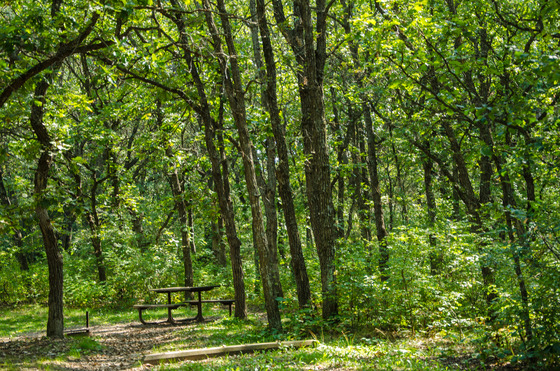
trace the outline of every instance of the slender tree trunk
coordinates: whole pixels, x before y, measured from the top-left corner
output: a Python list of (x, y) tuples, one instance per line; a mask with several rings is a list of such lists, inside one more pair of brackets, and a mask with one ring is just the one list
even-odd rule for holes
[(388, 265), (389, 261), (389, 251), (387, 243), (388, 234), (385, 225), (384, 216), (379, 185), (380, 185), (378, 170), (377, 145), (372, 123), (370, 107), (366, 102), (363, 105), (364, 116), (368, 141), (368, 166), (370, 178), (370, 184), (374, 206), (374, 215), (376, 227), (376, 232), (379, 245), (379, 260), (378, 264), (381, 282), (389, 279)]
[[(190, 287), (194, 285), (194, 279), (191, 254), (191, 244), (190, 239), (191, 237), (188, 219), (187, 205), (184, 199), (184, 191), (179, 176), (177, 167), (176, 166), (169, 175), (169, 181), (174, 199), (175, 208), (180, 222), (181, 236), (181, 242), (182, 256), (184, 271), (184, 282), (185, 286)], [(166, 154), (168, 158), (173, 158), (174, 156), (172, 148), (169, 145), (166, 150)], [(190, 300), (191, 296), (185, 293), (186, 300)]]
[(400, 159), (397, 153), (395, 145), (393, 136), (392, 123), (388, 122), (388, 129), (391, 141), (391, 149), (397, 173), (396, 180), (398, 186), (400, 191), (401, 207), (401, 211), (402, 219), (405, 224), (409, 223), (407, 203), (407, 196), (403, 178), (402, 173), (402, 167)]
[[(264, 166), (259, 162), (259, 158), (257, 152), (253, 146), (253, 157), (255, 165), (257, 179), (257, 183), (261, 191), (266, 220), (266, 234), (269, 252), (277, 265), (278, 263), (277, 253), (278, 251), (278, 218), (276, 206), (276, 192), (277, 180), (275, 168), (276, 150), (276, 146), (273, 136), (268, 134), (265, 140), (264, 146), (266, 150), (266, 171)], [(265, 86), (266, 74), (262, 59), (259, 41), (259, 35), (255, 0), (250, 0), (250, 7), (252, 22), (250, 27), (252, 39), (254, 60), (257, 68), (257, 79), (260, 83), (261, 97), (261, 105), (268, 113), (269, 111), (265, 95)], [(259, 259), (255, 255), (255, 263), (260, 271)], [(279, 297), (284, 297), (283, 292), (280, 285), (280, 292), (276, 294)], [(258, 254), (258, 250), (254, 251)]]
[(64, 215), (63, 230), (59, 233), (61, 242), (61, 246), (64, 251), (69, 251), (72, 244), (73, 228), (75, 222), (76, 216), (74, 212), (71, 208), (65, 207), (64, 210)]
[[(158, 230), (158, 231), (155, 238), (155, 243), (156, 245), (160, 243), (162, 235), (163, 235), (163, 231), (166, 229), (173, 217), (174, 212), (170, 212), (167, 216), (165, 220), (161, 226)], [(141, 251), (144, 252), (146, 251)]]
[(221, 215), (217, 215), (211, 222), (212, 234), (211, 241), (212, 239), (212, 249), (216, 258), (218, 265), (225, 267), (227, 263), (227, 259), (226, 255), (225, 246), (222, 240), (222, 236), (223, 222)]
[(92, 185), (90, 197), (90, 208), (86, 215), (87, 222), (90, 229), (92, 246), (93, 248), (96, 260), (96, 265), (98, 272), (98, 278), (100, 282), (106, 282), (107, 279), (102, 248), (101, 239), (99, 234), (101, 226), (97, 209), (97, 197), (96, 199), (98, 184), (104, 180), (97, 180), (95, 173), (93, 173)]
[[(480, 125), (481, 135), (482, 139), (492, 152), (492, 159), (496, 167), (496, 172), (501, 175), (499, 177), (502, 190), (502, 202), (504, 209), (510, 242), (512, 257), (514, 264), (514, 269), (517, 279), (522, 302), (522, 313), (521, 315), (526, 335), (528, 341), (532, 341), (533, 333), (529, 310), (529, 296), (521, 266), (519, 253), (516, 241), (521, 245), (525, 245), (526, 238), (524, 224), (517, 218), (513, 218), (510, 210), (517, 207), (511, 181), (508, 170), (504, 169), (504, 160), (496, 151), (491, 129), (488, 124)], [(514, 228), (514, 223), (517, 236), (517, 241), (513, 232)]]
[[(433, 160), (428, 157), (423, 157), (424, 182), (424, 186), (427, 208), (427, 219), (430, 230), (428, 238), (431, 250), (429, 254), (430, 266), (430, 271), (432, 275), (440, 273), (442, 267), (443, 259), (442, 253), (437, 248), (437, 240), (433, 232), (433, 228), (435, 227), (436, 215), (436, 202), (433, 190), (433, 179), (432, 175), (433, 171)], [(428, 149), (430, 147), (429, 141), (425, 141), (425, 145)]]
[(362, 239), (368, 242), (371, 241), (370, 216), (370, 208), (367, 206), (366, 201), (368, 195), (367, 190), (363, 185), (367, 185), (369, 183), (367, 177), (367, 169), (359, 165), (363, 164), (367, 164), (367, 160), (365, 140), (368, 134), (364, 133), (363, 123), (360, 119), (359, 124), (355, 126), (356, 130), (355, 141), (356, 139), (356, 147), (359, 148), (359, 153), (355, 153), (354, 158), (355, 195), (357, 202), (358, 213), (360, 222), (360, 228)]
[[(469, 216), (471, 220), (471, 228), (472, 232), (480, 236), (484, 233), (484, 228), (480, 212), (481, 206), (479, 198), (476, 197), (469, 175), (460, 145), (449, 122), (444, 120), (442, 123), (445, 133), (449, 141), (453, 156), (454, 165), (457, 171), (457, 178), (454, 179), (454, 186), (459, 196), (465, 205)], [(483, 281), (486, 289), (486, 299), (489, 307), (497, 297), (497, 293), (493, 288), (495, 281), (494, 274), (494, 270), (490, 261), (485, 256), (480, 262)], [(486, 244), (481, 242), (479, 247), (480, 253), (485, 253), (485, 248)], [(483, 194), (482, 199), (488, 198), (491, 196)], [(493, 319), (495, 315), (491, 313), (489, 318)]]
[(129, 208), (129, 212), (131, 216), (132, 220), (132, 228), (136, 236), (136, 244), (138, 249), (143, 253), (145, 252), (148, 245), (144, 234), (143, 223), (143, 217), (144, 219), (143, 213), (138, 213), (134, 208)]
[[(458, 221), (461, 219), (461, 215), (460, 198), (458, 191), (456, 187), (452, 186), (452, 216), (453, 220)], [(454, 179), (458, 179), (458, 172), (457, 168), (455, 164), (453, 164), (453, 177)]]
[[(227, 162), (214, 143), (217, 135), (222, 129), (213, 118), (207, 97), (204, 84), (201, 78), (189, 47), (190, 41), (183, 16), (174, 13), (166, 14), (176, 25), (179, 33), (180, 44), (184, 52), (183, 56), (197, 92), (197, 100), (194, 104), (186, 98), (186, 103), (197, 111), (198, 117), (204, 128), (205, 143), (212, 166), (212, 176), (220, 208), (220, 212), (224, 221), (226, 234), (230, 249), (230, 253), (235, 301), (235, 317), (241, 319), (247, 319), (246, 297), (241, 255), (241, 242), (237, 235), (229, 184)], [(181, 7), (177, 0), (170, 0), (173, 6), (180, 9)], [(224, 117), (221, 110), (220, 117)]]
[(290, 253), (292, 258), (291, 263), (295, 279), (299, 306), (303, 308), (311, 303), (311, 294), (309, 280), (305, 263), (295, 210), (290, 180), (289, 158), (284, 129), (281, 120), (276, 91), (276, 68), (268, 23), (266, 17), (264, 0), (257, 0), (256, 9), (266, 69), (266, 86), (264, 90), (264, 102), (270, 116), (273, 134), (276, 144), (278, 159), (276, 174), (278, 182), (278, 189), (282, 204), (290, 248)]
[[(22, 271), (29, 271), (29, 264), (28, 259), (26, 255), (23, 250), (23, 236), (19, 228), (16, 227), (14, 222), (12, 220), (12, 230), (13, 234), (14, 242), (17, 247), (16, 251), (15, 256), (19, 264)], [(10, 209), (12, 205), (10, 198), (4, 184), (3, 170), (0, 165), (0, 204), (4, 205), (6, 208)]]
[(51, 138), (43, 121), (44, 113), (44, 107), (46, 103), (46, 94), (50, 85), (49, 80), (53, 75), (48, 75), (37, 83), (31, 108), (30, 123), (38, 141), (41, 145), (41, 151), (34, 179), (34, 190), (35, 212), (38, 219), (46, 252), (49, 275), (49, 281), (47, 337), (63, 337), (64, 326), (63, 309), (63, 258), (59, 249), (57, 239), (52, 222), (44, 205), (44, 198), (49, 177), (49, 173), (54, 159), (54, 151)]
[[(222, 41), (212, 15), (209, 0), (204, 1), (206, 21), (214, 42), (214, 49), (217, 55), (225, 85), (225, 90), (239, 137), (249, 201), (252, 215), (253, 239), (259, 252), (260, 268), (269, 326), (278, 331), (283, 330), (277, 298), (281, 293), (279, 270), (277, 262), (277, 252), (269, 250), (260, 203), (260, 199), (253, 158), (253, 146), (247, 126), (244, 94), (239, 67), (236, 58), (227, 58), (222, 46)], [(217, 4), (220, 15), (221, 23), (229, 56), (237, 56), (228, 14), (223, 0), (218, 0)]]

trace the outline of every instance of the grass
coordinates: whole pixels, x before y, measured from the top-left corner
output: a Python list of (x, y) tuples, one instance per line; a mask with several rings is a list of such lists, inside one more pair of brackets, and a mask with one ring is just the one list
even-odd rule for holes
[(186, 361), (160, 365), (154, 370), (240, 370), (303, 370), (307, 369), (334, 370), (431, 370), (435, 371), (462, 369), (477, 369), (476, 360), (468, 357), (443, 357), (440, 347), (426, 348), (425, 343), (418, 339), (408, 339), (397, 342), (381, 341), (374, 345), (361, 341), (356, 344), (349, 344), (344, 341), (333, 341), (329, 343), (321, 343), (315, 348), (287, 349), (211, 359), (203, 361)]
[[(48, 314), (46, 307), (37, 305), (23, 305), (15, 307), (0, 307), (0, 338), (5, 337), (13, 337), (29, 333), (46, 331), (46, 326)], [(64, 308), (65, 328), (85, 327), (85, 312), (89, 311), (90, 326), (104, 325), (122, 322), (131, 322), (137, 319), (137, 312), (131, 309), (86, 309)]]
[[(209, 359), (202, 361), (177, 361), (157, 366), (156, 370), (281, 370), (329, 369), (334, 370), (466, 370), (486, 369), (478, 354), (473, 334), (457, 337), (441, 334), (422, 336), (403, 333), (386, 336), (364, 329), (357, 333), (348, 335), (340, 331), (328, 333), (319, 329), (316, 335), (308, 330), (306, 338), (319, 339), (319, 346), (299, 349), (288, 349)], [(281, 335), (267, 331), (261, 318), (252, 314), (246, 322), (224, 315), (224, 309), (208, 307), (205, 312), (219, 319), (178, 329), (179, 334), (174, 341), (153, 347), (152, 353), (219, 346), (294, 339), (289, 333)], [(102, 339), (93, 337), (75, 337), (63, 343), (47, 343), (48, 350), (57, 348), (56, 359), (22, 360), (16, 364), (9, 364), (10, 360), (0, 361), (0, 369), (16, 370), (23, 366), (34, 368), (59, 370), (59, 364), (103, 351)], [(26, 333), (44, 331), (48, 309), (38, 306), (23, 306), (16, 308), (0, 308), (0, 337), (12, 337)], [(90, 325), (95, 326), (138, 321), (137, 313), (134, 309), (118, 310), (90, 310)], [(83, 326), (85, 309), (66, 308), (65, 313), (66, 327)], [(146, 320), (166, 319), (167, 311), (163, 310), (146, 311)], [(173, 312), (177, 318), (194, 316), (196, 309), (182, 308)], [(487, 362), (486, 367), (493, 364)]]

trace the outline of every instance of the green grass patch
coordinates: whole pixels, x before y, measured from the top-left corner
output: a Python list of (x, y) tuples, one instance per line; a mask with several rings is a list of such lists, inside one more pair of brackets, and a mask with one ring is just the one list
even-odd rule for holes
[[(22, 305), (15, 307), (4, 307), (0, 308), (0, 337), (14, 337), (25, 334), (46, 331), (46, 327), (48, 315), (48, 307), (37, 305)], [(137, 312), (131, 308), (126, 310), (110, 309), (98, 309), (68, 308), (64, 308), (64, 324), (66, 329), (85, 327), (86, 321), (85, 312), (89, 311), (90, 326), (104, 325), (125, 322), (132, 322), (138, 320)]]
[(437, 347), (432, 349), (426, 348), (425, 344), (417, 339), (397, 342), (379, 342), (375, 345), (359, 344), (355, 345), (349, 344), (343, 339), (327, 343), (322, 343), (315, 347), (295, 349), (286, 349), (210, 359), (202, 361), (177, 361), (157, 366), (155, 370), (240, 370), (282, 370), (327, 369), (386, 370), (432, 370), (477, 369), (472, 364), (477, 361), (471, 358), (451, 357), (442, 358)]

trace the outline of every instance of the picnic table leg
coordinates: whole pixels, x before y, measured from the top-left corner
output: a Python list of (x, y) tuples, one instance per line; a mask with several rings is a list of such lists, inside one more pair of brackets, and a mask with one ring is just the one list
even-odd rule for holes
[(195, 320), (199, 322), (203, 322), (204, 320), (203, 316), (202, 315), (202, 306), (201, 295), (201, 291), (198, 291), (198, 301), (197, 305), (198, 311), (197, 315), (195, 318)]
[[(174, 324), (175, 324), (175, 321), (172, 315), (172, 308), (170, 307), (168, 307), (168, 318), (167, 322)], [(168, 304), (171, 304), (171, 292), (167, 292), (168, 298)]]
[(142, 317), (142, 311), (144, 310), (139, 308), (138, 310), (139, 314), (139, 319), (142, 324), (146, 325), (148, 323), (144, 321)]

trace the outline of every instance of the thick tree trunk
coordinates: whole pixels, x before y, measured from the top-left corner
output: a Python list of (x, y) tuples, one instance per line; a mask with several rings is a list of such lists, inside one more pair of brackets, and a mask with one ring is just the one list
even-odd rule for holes
[(304, 152), (306, 159), (304, 166), (306, 177), (306, 190), (310, 215), (310, 220), (320, 265), (323, 303), (322, 310), (324, 319), (330, 319), (338, 316), (338, 306), (335, 271), (336, 231), (334, 222), (335, 212), (332, 198), (331, 175), (328, 146), (326, 138), (326, 124), (323, 85), (323, 78), (326, 59), (327, 22), (328, 8), (325, 0), (317, 0), (313, 9), (317, 17), (312, 17), (312, 8), (309, 0), (295, 0), (293, 6), (295, 23), (291, 29), (285, 16), (282, 0), (273, 1), (275, 18), (283, 35), (292, 49), (299, 67), (296, 72), (302, 116), (301, 124)]

